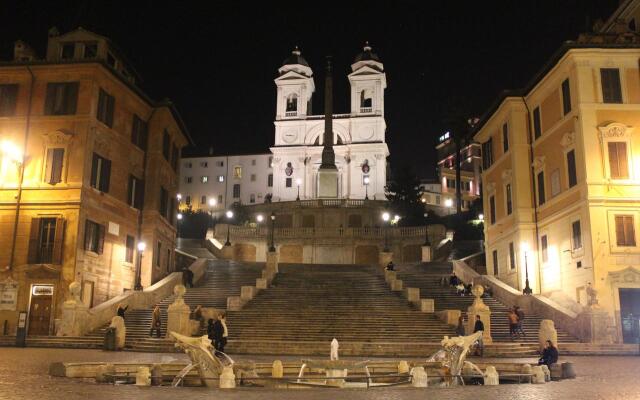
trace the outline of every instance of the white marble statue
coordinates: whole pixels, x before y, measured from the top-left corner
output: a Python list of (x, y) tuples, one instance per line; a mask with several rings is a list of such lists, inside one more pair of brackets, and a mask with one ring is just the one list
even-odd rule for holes
[(339, 358), (338, 352), (339, 346), (339, 344), (336, 338), (333, 338), (332, 343), (331, 341), (330, 360), (338, 360)]

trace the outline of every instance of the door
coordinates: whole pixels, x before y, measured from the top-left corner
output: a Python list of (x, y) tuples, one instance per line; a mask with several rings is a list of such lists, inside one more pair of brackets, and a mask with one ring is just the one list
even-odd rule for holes
[(94, 283), (93, 281), (85, 280), (82, 283), (82, 301), (87, 307), (92, 308), (93, 306), (93, 301)]
[(49, 335), (50, 320), (51, 316), (52, 296), (53, 292), (51, 286), (34, 286), (32, 292), (29, 314), (28, 335)]
[(620, 306), (621, 320), (623, 339), (623, 343), (640, 343), (640, 333), (640, 289), (629, 289), (619, 288)]

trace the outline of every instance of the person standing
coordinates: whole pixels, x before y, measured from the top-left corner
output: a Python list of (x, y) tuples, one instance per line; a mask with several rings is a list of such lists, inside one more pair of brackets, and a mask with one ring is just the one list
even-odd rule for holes
[(518, 318), (513, 308), (512, 307), (509, 311), (508, 315), (507, 315), (509, 323), (509, 330), (511, 339), (514, 340), (517, 336), (517, 330)]
[(224, 348), (223, 338), (225, 329), (222, 323), (222, 314), (219, 314), (216, 319), (212, 326), (211, 333), (212, 338), (213, 336), (213, 343), (215, 350), (223, 352)]
[(220, 318), (221, 323), (223, 328), (223, 332), (220, 351), (224, 353), (224, 346), (227, 344), (228, 332), (226, 321), (226, 315), (223, 313), (221, 313)]
[(464, 319), (465, 318), (461, 315), (458, 320), (458, 324), (455, 331), (457, 336), (465, 336)]
[(152, 313), (151, 326), (149, 334), (150, 337), (153, 337), (153, 333), (155, 330), (157, 338), (161, 338), (161, 319), (160, 306), (156, 305)]
[(547, 340), (541, 357), (538, 362), (538, 365), (547, 365), (549, 368), (553, 364), (557, 363), (559, 355), (558, 350), (553, 344), (550, 340)]
[(117, 308), (117, 316), (118, 316), (124, 319), (125, 317), (125, 312), (127, 311), (128, 307), (129, 306), (124, 306), (120, 303)]
[(214, 320), (212, 319), (208, 319), (207, 324), (207, 335), (213, 346), (215, 349), (215, 341), (214, 324)]
[[(476, 320), (474, 326), (474, 333), (479, 332), (484, 332), (484, 325), (481, 319), (480, 315), (476, 315)], [(478, 340), (478, 344), (476, 348), (476, 354), (480, 356), (481, 357), (483, 357), (483, 352), (484, 348), (483, 343), (483, 337), (482, 334)]]
[(525, 314), (523, 310), (519, 307), (515, 305), (515, 312), (518, 319), (516, 331), (519, 335), (526, 336), (526, 335), (523, 329), (523, 322), (525, 318)]

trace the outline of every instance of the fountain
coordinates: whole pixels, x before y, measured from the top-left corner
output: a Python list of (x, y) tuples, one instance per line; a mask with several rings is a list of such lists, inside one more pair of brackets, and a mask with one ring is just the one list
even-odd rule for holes
[(427, 359), (427, 363), (440, 362), (444, 370), (444, 377), (443, 386), (450, 386), (460, 383), (464, 385), (461, 373), (465, 367), (478, 372), (480, 377), (484, 375), (480, 369), (472, 363), (465, 360), (472, 346), (476, 345), (482, 337), (483, 332), (480, 331), (468, 336), (461, 336), (450, 338), (446, 335), (441, 342), (443, 348), (435, 353)]

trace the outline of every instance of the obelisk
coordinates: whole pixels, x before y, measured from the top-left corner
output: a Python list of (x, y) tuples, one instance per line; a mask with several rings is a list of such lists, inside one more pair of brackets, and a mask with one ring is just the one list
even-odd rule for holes
[(318, 172), (318, 198), (338, 198), (338, 171), (335, 162), (335, 154), (333, 148), (333, 137), (332, 124), (333, 112), (332, 108), (333, 98), (332, 69), (331, 58), (329, 55), (327, 59), (325, 81), (325, 127), (323, 139), (323, 147), (321, 163)]

